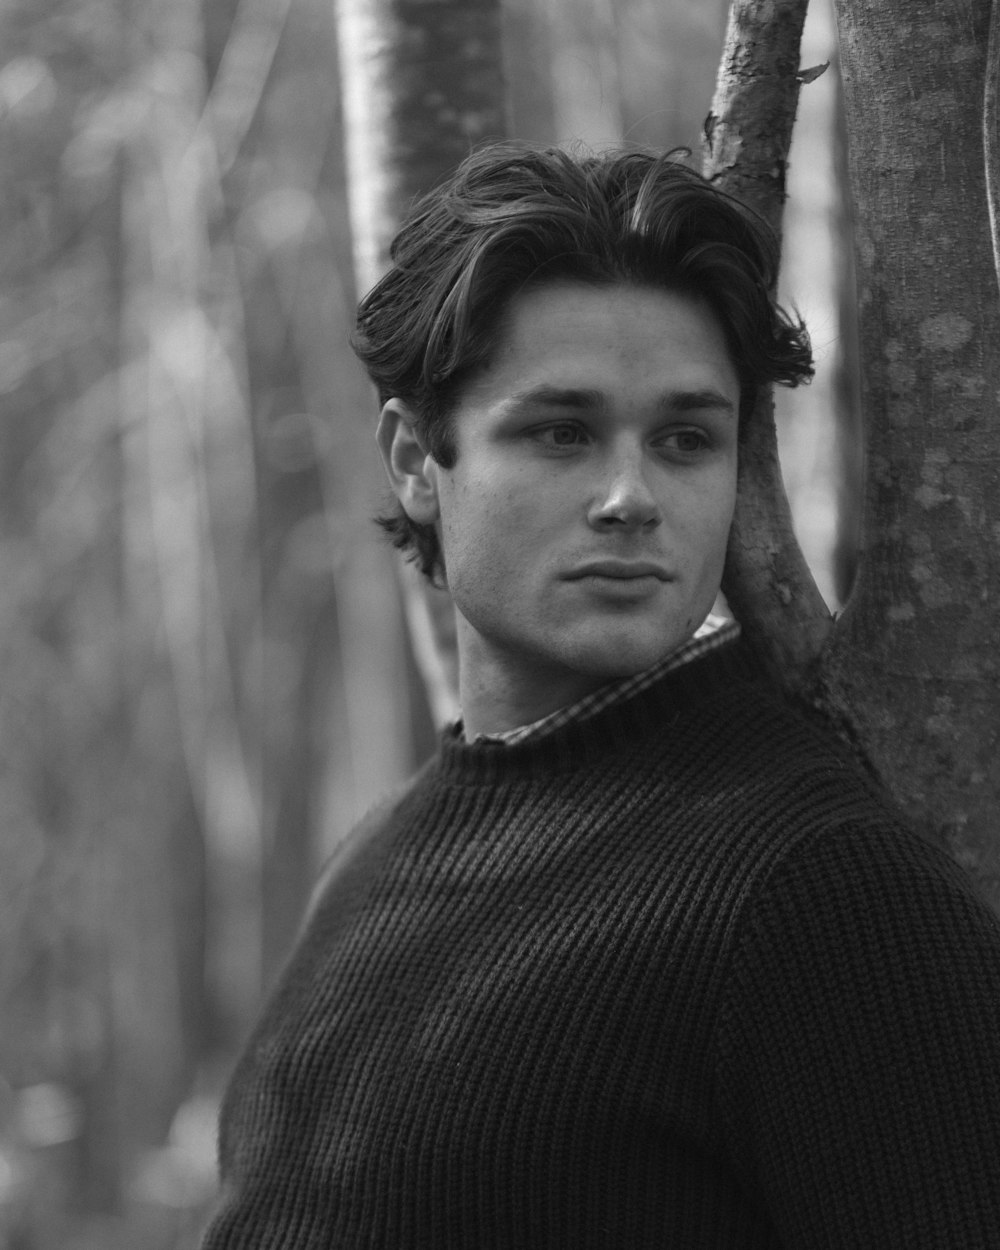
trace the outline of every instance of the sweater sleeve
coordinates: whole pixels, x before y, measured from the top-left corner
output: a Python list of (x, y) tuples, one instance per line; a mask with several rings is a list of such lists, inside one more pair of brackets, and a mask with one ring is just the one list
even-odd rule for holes
[(814, 838), (803, 838), (748, 906), (720, 1019), (717, 1088), (734, 1166), (748, 1188), (767, 1209), (786, 1246), (792, 1248), (974, 1250), (1000, 1247), (1000, 924), (956, 866), (935, 848), (897, 829), (842, 829)]

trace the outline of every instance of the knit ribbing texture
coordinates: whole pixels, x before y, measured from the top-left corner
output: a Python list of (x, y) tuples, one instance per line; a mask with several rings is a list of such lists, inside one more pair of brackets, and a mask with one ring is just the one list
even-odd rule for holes
[(224, 1194), (204, 1250), (823, 1250), (985, 1250), (1000, 1247), (1000, 925), (950, 859), (905, 827), (888, 801), (823, 728), (783, 705), (759, 684), (738, 643), (685, 666), (634, 698), (534, 743), (467, 745), (448, 736), (409, 788), (344, 843), (296, 950), (233, 1076), (220, 1124)]

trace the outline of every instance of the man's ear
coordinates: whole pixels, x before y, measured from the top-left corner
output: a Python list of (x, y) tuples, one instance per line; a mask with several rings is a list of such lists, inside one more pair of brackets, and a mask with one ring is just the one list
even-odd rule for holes
[(415, 414), (405, 402), (396, 397), (386, 402), (381, 412), (376, 437), (380, 454), (393, 490), (409, 518), (418, 524), (431, 525), (437, 521), (439, 514), (437, 487), (437, 474), (440, 468), (424, 447), (416, 428)]

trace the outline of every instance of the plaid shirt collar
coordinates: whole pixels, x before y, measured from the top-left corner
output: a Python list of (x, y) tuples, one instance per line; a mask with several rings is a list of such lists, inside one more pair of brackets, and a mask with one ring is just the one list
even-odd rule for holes
[[(715, 650), (739, 636), (740, 627), (737, 621), (711, 614), (691, 639), (646, 670), (603, 686), (573, 703), (529, 724), (496, 735), (480, 734), (475, 737), (474, 743), (496, 743), (504, 745), (515, 745), (540, 739), (571, 722), (586, 720), (614, 704), (626, 701), (645, 690), (665, 675)], [(454, 729), (461, 734), (460, 723)]]

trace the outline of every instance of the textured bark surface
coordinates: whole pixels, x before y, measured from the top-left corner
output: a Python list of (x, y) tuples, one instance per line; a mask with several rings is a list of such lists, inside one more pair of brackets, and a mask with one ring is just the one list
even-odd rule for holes
[(384, 269), (389, 244), (407, 204), (450, 172), (477, 142), (505, 136), (499, 0), (337, 0), (337, 17), (352, 202), (352, 220), (358, 252), (358, 285), (367, 289)]
[[(779, 463), (770, 389), (761, 392), (752, 418), (741, 431), (738, 503), (731, 535), (723, 589), (746, 634), (781, 683), (796, 693), (805, 693), (813, 683), (817, 659), (831, 627), (831, 618), (795, 539)], [(785, 190), (785, 171), (800, 87), (799, 50), (807, 0), (736, 0), (731, 11), (712, 109), (705, 126), (704, 172), (722, 188), (756, 209), (780, 236)]]
[(705, 125), (705, 171), (725, 189), (753, 206), (779, 235), (785, 198), (785, 172), (801, 82), (799, 70), (800, 47), (808, 0), (733, 0), (712, 108)]
[[(386, 268), (389, 244), (409, 203), (450, 173), (477, 142), (505, 137), (500, 0), (337, 0), (337, 23), (343, 93), (352, 226), (359, 293), (370, 288)], [(414, 652), (437, 723), (453, 718), (458, 708), (453, 611), (449, 595), (433, 590), (408, 567), (403, 570), (400, 584)]]
[[(1000, 906), (1000, 447), (1000, 316), (984, 158), (997, 146), (991, 118), (997, 41), (990, 46), (991, 2), (942, 5), (936, 0), (837, 0), (854, 202), (867, 460), (865, 535), (859, 573), (847, 610), (832, 630), (800, 560), (784, 501), (766, 395), (742, 453), (740, 499), (724, 585), (735, 612), (787, 687), (821, 705), (842, 726), (916, 822), (944, 842)], [(735, 2), (706, 140), (706, 171), (780, 227), (785, 165), (799, 82), (798, 49), (805, 3)]]
[(991, 9), (983, 105), (983, 141), (988, 214), (992, 241), (994, 266), (1000, 283), (1000, 5), (993, 3)]
[(944, 5), (938, 0), (836, 0), (845, 86), (851, 175), (855, 203), (863, 395), (867, 426), (866, 536), (857, 584), (823, 667), (830, 705), (849, 716), (873, 764), (915, 819), (943, 839), (1000, 902), (1000, 449), (1000, 317), (990, 235), (982, 142), (982, 116), (991, 7), (989, 0)]

